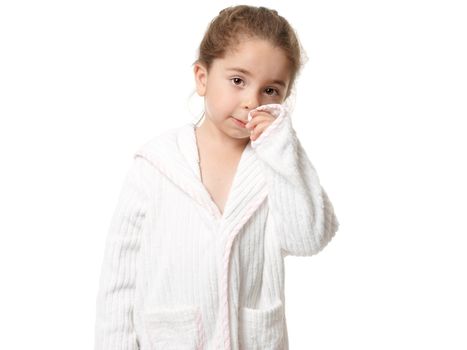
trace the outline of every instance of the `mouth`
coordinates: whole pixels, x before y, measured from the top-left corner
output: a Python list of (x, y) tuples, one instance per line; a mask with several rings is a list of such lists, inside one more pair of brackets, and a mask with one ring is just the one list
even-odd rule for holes
[(236, 121), (240, 123), (244, 126), (247, 122), (245, 121), (243, 121), (232, 116), (232, 118), (236, 120)]

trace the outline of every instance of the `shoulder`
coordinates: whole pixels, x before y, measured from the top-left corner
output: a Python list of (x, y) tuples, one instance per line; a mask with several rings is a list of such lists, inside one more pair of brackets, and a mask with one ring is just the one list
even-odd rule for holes
[(148, 189), (157, 181), (158, 177), (154, 175), (154, 169), (159, 167), (155, 166), (159, 163), (160, 158), (169, 154), (173, 151), (175, 142), (182, 127), (180, 126), (169, 128), (157, 133), (150, 138), (143, 141), (136, 149), (133, 153), (133, 164), (132, 169), (130, 172), (132, 177), (145, 188)]

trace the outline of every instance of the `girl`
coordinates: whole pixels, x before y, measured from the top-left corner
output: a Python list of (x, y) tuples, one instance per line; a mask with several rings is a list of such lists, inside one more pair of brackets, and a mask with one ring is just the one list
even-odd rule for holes
[(241, 5), (224, 9), (211, 23), (201, 43), (194, 70), (197, 94), (204, 97), (204, 120), (201, 125), (190, 123), (163, 132), (141, 146), (134, 156), (134, 162), (126, 176), (108, 233), (97, 301), (95, 349), (100, 350), (221, 350), (279, 350), (288, 349), (284, 293), (284, 257), (288, 255), (309, 256), (317, 253), (331, 240), (338, 228), (338, 222), (331, 203), (293, 128), (288, 109), (283, 103), (289, 96), (300, 65), (300, 47), (296, 35), (286, 20), (271, 9)]

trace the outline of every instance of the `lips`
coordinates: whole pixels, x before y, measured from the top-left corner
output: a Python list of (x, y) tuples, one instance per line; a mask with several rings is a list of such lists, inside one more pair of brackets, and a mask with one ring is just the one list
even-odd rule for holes
[(245, 125), (247, 122), (248, 121), (243, 121), (232, 116), (232, 118), (236, 119), (236, 120)]

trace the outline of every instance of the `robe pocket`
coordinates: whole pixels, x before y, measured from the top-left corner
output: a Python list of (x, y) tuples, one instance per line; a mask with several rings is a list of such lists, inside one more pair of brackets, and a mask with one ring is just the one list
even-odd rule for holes
[(178, 305), (171, 307), (165, 307), (153, 308), (152, 310), (144, 312), (145, 326), (151, 347), (151, 350), (196, 350), (201, 349), (203, 345), (204, 334), (200, 307), (192, 305)]
[(245, 307), (241, 307), (239, 313), (239, 341), (241, 350), (283, 350), (284, 332), (284, 309), (282, 301), (278, 300), (270, 308), (257, 309)]

